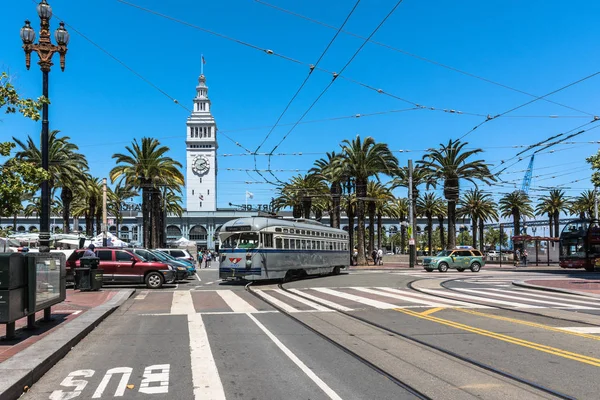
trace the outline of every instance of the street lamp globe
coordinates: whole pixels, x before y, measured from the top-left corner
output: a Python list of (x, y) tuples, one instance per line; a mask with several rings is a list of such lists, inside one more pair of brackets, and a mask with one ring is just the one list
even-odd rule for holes
[(58, 44), (59, 45), (64, 46), (68, 45), (70, 38), (70, 36), (68, 32), (65, 28), (64, 26), (64, 22), (60, 22), (60, 26), (56, 29), (55, 34), (55, 39)]
[(37, 5), (37, 10), (39, 17), (43, 19), (47, 19), (51, 18), (52, 14), (52, 10), (50, 6), (47, 2), (47, 0), (43, 0)]
[(31, 44), (35, 41), (36, 35), (35, 31), (33, 29), (30, 24), (30, 20), (26, 20), (25, 25), (21, 28), (20, 35), (22, 40), (24, 44)]

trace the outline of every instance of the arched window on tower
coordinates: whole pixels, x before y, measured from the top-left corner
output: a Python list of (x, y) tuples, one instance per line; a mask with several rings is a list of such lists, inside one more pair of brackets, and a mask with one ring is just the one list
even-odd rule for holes
[(193, 134), (194, 128), (192, 127), (190, 127), (190, 138), (193, 138)]
[(212, 127), (208, 127), (208, 135), (209, 139), (211, 137)]

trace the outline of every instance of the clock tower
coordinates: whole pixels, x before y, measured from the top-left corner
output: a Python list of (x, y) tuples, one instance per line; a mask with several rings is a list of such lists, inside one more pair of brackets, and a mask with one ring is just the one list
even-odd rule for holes
[(208, 97), (208, 90), (204, 74), (200, 74), (192, 113), (187, 119), (186, 148), (186, 185), (187, 211), (216, 211), (217, 166), (216, 153), (218, 147), (216, 137), (217, 127), (210, 109), (211, 103)]

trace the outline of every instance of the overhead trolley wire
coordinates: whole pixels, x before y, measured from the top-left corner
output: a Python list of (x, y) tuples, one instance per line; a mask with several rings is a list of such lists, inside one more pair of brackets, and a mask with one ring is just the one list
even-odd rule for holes
[(329, 83), (321, 92), (302, 115), (299, 119), (282, 138), (277, 145), (275, 145), (269, 154), (268, 162), (268, 166), (270, 170), (271, 157), (274, 152), (293, 131), (296, 127), (317, 103), (333, 84), (339, 76), (341, 76), (346, 69), (353, 61), (368, 42), (383, 25), (404, 0), (399, 0), (383, 19), (364, 41), (341, 69), (338, 74), (336, 71), (333, 75), (332, 79)]
[[(492, 80), (442, 63), (440, 62), (423, 57), (375, 40), (369, 39), (370, 43), (401, 53), (406, 55), (459, 73), (467, 76), (472, 77), (503, 88), (532, 97), (539, 97), (527, 92)], [(261, 4), (279, 11), (308, 21), (330, 29), (340, 29), (336, 27), (307, 16), (283, 8), (261, 0), (253, 0), (257, 3)], [(548, 102), (581, 113), (593, 116), (593, 114), (577, 109), (573, 107), (556, 102), (549, 99), (542, 99)], [(345, 30), (341, 30), (342, 33), (361, 39), (365, 39), (365, 37)]]
[(288, 102), (284, 109), (280, 114), (275, 123), (270, 129), (263, 140), (258, 146), (254, 152), (254, 166), (258, 174), (267, 182), (269, 181), (258, 171), (256, 155), (262, 146), (268, 139), (292, 104), (304, 87), (312, 75), (312, 73), (317, 67), (340, 33), (341, 30), (349, 20), (360, 3), (361, 0), (357, 0), (356, 2), (346, 17), (343, 23), (329, 42), (314, 65), (311, 65), (308, 73), (303, 81), (292, 97)]

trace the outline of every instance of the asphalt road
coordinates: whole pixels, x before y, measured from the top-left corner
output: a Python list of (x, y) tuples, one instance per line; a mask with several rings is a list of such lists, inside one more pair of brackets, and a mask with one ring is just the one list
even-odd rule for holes
[[(397, 378), (434, 398), (454, 399), (471, 398), (553, 398), (546, 394), (434, 350), (328, 310), (316, 301), (376, 323), (427, 344), (433, 345), (578, 399), (596, 399), (600, 384), (594, 377), (600, 364), (599, 325), (600, 300), (514, 288), (510, 281), (557, 272), (505, 271), (486, 270), (480, 273), (430, 274), (417, 269), (413, 271), (363, 271), (299, 281), (283, 285), (294, 292), (288, 293), (273, 284), (255, 286), (254, 290), (262, 297), (351, 351), (355, 352)], [(403, 399), (415, 396), (344, 350), (295, 321), (246, 291), (243, 285), (223, 284), (217, 279), (217, 269), (201, 269), (193, 280), (152, 292), (140, 287), (135, 296), (108, 318), (41, 379), (23, 398), (57, 400), (102, 398), (147, 399)], [(419, 293), (407, 287), (417, 280)]]

